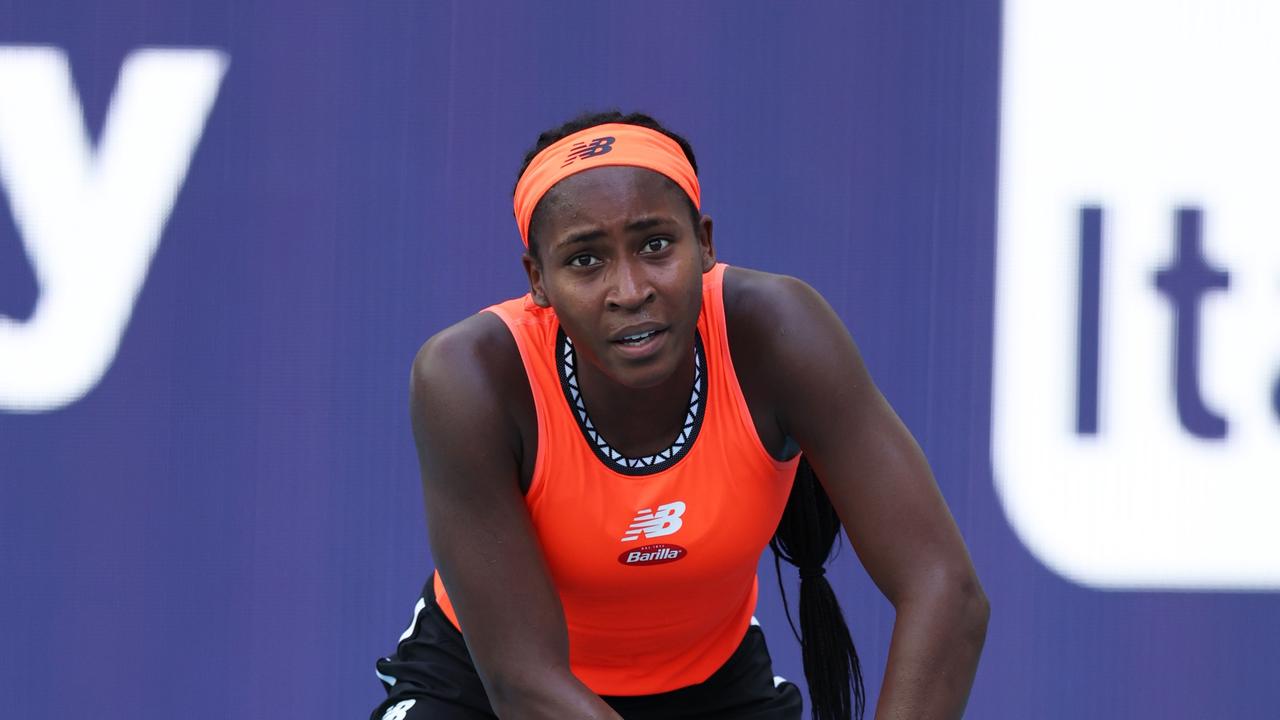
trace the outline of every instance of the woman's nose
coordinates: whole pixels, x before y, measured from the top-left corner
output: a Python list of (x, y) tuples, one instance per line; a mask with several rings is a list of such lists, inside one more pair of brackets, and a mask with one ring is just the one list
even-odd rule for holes
[(624, 261), (615, 266), (617, 270), (613, 274), (608, 300), (609, 305), (620, 309), (633, 310), (640, 308), (655, 296), (655, 292), (646, 272), (634, 262)]

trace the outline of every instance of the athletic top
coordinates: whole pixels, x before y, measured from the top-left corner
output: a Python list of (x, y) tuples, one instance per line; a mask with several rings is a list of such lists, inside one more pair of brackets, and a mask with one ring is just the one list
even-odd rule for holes
[[(577, 388), (575, 352), (552, 309), (537, 307), (527, 295), (486, 309), (501, 317), (515, 338), (528, 377), (537, 414), (538, 442), (534, 472), (525, 500), (566, 617), (572, 673), (595, 693), (603, 695), (647, 695), (702, 683), (731, 656), (742, 640), (754, 611), (757, 593), (756, 570), (760, 555), (775, 531), (790, 490), (798, 459), (776, 461), (762, 445), (735, 375), (727, 341), (722, 290), (725, 264), (718, 264), (703, 276), (703, 304), (697, 325), (694, 384), (683, 430), (667, 450), (645, 457), (623, 457), (597, 433)], [(438, 573), (433, 583), (438, 604), (455, 626), (459, 623)]]

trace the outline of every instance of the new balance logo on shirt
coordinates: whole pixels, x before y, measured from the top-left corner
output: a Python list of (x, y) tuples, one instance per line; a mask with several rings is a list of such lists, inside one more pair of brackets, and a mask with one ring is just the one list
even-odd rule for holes
[(656, 509), (644, 508), (638, 511), (621, 541), (626, 542), (637, 540), (642, 537), (653, 538), (674, 534), (684, 525), (681, 517), (686, 509), (685, 503), (681, 501), (674, 502), (660, 505)]

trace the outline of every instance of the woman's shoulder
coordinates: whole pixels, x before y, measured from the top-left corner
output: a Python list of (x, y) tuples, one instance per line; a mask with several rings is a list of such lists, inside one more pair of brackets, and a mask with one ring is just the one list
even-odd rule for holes
[(812, 370), (815, 349), (828, 345), (843, 328), (830, 324), (829, 306), (811, 286), (796, 277), (730, 266), (724, 271), (723, 290), (726, 332), (736, 376), (762, 442), (775, 458), (791, 457), (794, 453), (779, 420), (788, 388), (796, 375)]
[(740, 337), (772, 338), (786, 335), (789, 328), (812, 319), (825, 308), (829, 307), (820, 294), (806, 282), (796, 277), (729, 265), (724, 272), (723, 291), (726, 321), (732, 334), (735, 330)]
[(464, 395), (472, 402), (490, 401), (498, 405), (526, 380), (516, 341), (502, 319), (492, 312), (483, 311), (472, 315), (436, 333), (422, 344), (413, 361), (411, 373), (411, 392), (417, 393), (429, 389), (445, 396)]
[(482, 311), (438, 332), (424, 343), (413, 360), (410, 383), (410, 411), (415, 436), (420, 446), (449, 447), (467, 453), (498, 457), (509, 452), (521, 474), (522, 488), (527, 486), (536, 452), (536, 416), (529, 384), (515, 339), (502, 319), (492, 312)]
[(414, 359), (414, 371), (462, 370), (478, 365), (481, 370), (500, 367), (504, 356), (512, 355), (518, 361), (518, 354), (514, 340), (501, 318), (492, 312), (483, 311), (472, 315), (434, 334), (423, 343)]

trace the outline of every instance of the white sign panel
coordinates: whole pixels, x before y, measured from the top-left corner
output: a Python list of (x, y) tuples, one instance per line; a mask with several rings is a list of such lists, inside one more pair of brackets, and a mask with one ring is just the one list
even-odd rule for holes
[(1280, 3), (1269, 0), (1086, 0), (1074, 2), (1005, 0), (993, 415), (993, 461), (996, 487), (1010, 522), (1031, 552), (1055, 572), (1084, 585), (1112, 588), (1280, 589), (1280, 90)]

